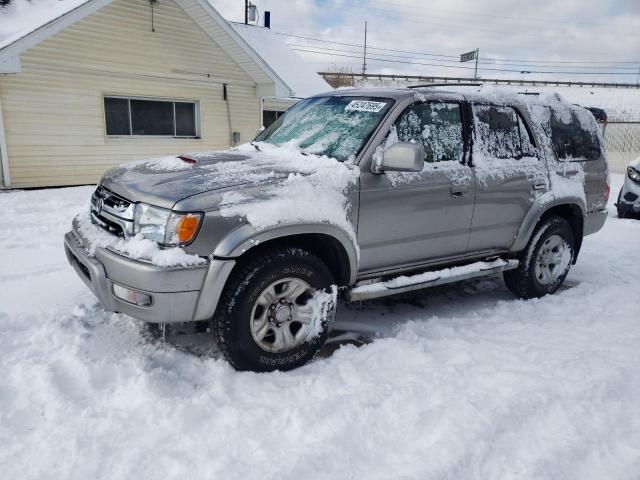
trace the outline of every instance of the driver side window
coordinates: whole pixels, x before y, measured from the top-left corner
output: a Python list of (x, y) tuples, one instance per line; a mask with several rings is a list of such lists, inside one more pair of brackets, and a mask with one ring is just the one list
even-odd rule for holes
[(425, 162), (431, 163), (446, 161), (453, 161), (462, 162), (464, 149), (463, 140), (461, 111), (459, 103), (431, 102), (412, 104), (399, 116), (395, 123), (394, 128), (398, 141), (403, 142), (422, 143), (425, 150)]

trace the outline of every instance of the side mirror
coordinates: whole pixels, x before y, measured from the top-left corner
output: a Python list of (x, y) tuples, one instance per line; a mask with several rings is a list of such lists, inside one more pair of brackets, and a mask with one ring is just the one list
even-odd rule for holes
[(425, 151), (423, 145), (419, 143), (401, 142), (392, 145), (384, 150), (382, 160), (380, 164), (376, 166), (375, 173), (381, 173), (385, 171), (414, 172), (421, 172), (424, 166)]

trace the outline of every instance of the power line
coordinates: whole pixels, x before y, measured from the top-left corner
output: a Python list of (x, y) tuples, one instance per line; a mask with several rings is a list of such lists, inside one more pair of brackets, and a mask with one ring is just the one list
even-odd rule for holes
[[(533, 70), (525, 71), (517, 69), (503, 69), (479, 67), (479, 70), (487, 71), (508, 72), (529, 73), (552, 74), (583, 75), (635, 75), (635, 72), (586, 72), (564, 71), (549, 71)], [(370, 60), (374, 60), (382, 62), (428, 66), (433, 66), (445, 68), (468, 69), (474, 69), (474, 67), (458, 66), (410, 61), (394, 60), (370, 57), (369, 58)], [(293, 50), (336, 57), (355, 58), (361, 58), (361, 56), (350, 55), (335, 53), (330, 53), (326, 51), (321, 51), (298, 48), (293, 48)]]
[[(300, 44), (296, 43), (289, 43), (289, 47), (306, 48), (311, 48), (333, 52), (358, 54), (361, 51), (340, 49), (321, 46)], [(635, 73), (638, 69), (635, 67), (595, 66), (578, 66), (571, 65), (562, 67), (566, 68), (575, 69), (606, 69), (608, 68), (618, 70), (631, 70)], [(480, 64), (491, 65), (524, 65), (528, 67), (533, 67), (552, 68), (560, 65), (523, 64), (516, 63), (514, 64), (498, 62), (494, 62), (480, 61)], [(379, 56), (404, 59), (408, 60), (412, 58), (405, 55), (397, 55), (380, 53), (375, 53)], [(460, 60), (448, 60), (430, 59), (431, 61), (446, 64), (459, 64)], [(375, 49), (375, 47), (366, 46), (369, 49)], [(599, 73), (597, 70), (591, 73)], [(415, 52), (417, 54), (421, 53)]]
[[(569, 64), (625, 64), (638, 65), (640, 62), (636, 61), (600, 61), (584, 60), (580, 61), (576, 60), (570, 61), (535, 60), (505, 59), (500, 59), (489, 57), (481, 57), (480, 61), (520, 62), (525, 63), (538, 63), (542, 64), (546, 63)], [(460, 55), (452, 55), (403, 50), (378, 47), (367, 44), (368, 49), (410, 54), (417, 55), (459, 59)], [(362, 48), (363, 44), (332, 41), (315, 37), (296, 35), (284, 32), (274, 32), (279, 35), (325, 43)], [(627, 68), (636, 68), (634, 67), (624, 67)]]

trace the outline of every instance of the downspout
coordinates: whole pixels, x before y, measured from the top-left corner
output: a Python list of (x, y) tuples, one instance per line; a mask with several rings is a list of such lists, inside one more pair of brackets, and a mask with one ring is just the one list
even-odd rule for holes
[(0, 188), (7, 188), (11, 186), (11, 179), (10, 175), (7, 147), (4, 125), (3, 114), (2, 109), (1, 96), (0, 99)]
[(230, 143), (232, 147), (236, 147), (239, 140), (240, 133), (233, 130), (232, 122), (232, 118), (230, 106), (230, 100), (228, 92), (228, 86), (225, 82), (223, 85), (223, 100), (225, 101), (226, 105), (228, 123), (230, 136)]

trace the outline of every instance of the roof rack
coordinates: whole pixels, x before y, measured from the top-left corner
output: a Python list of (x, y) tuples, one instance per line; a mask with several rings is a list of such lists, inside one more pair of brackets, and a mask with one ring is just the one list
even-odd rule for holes
[(434, 87), (451, 86), (483, 86), (483, 84), (481, 83), (432, 83), (428, 84), (410, 85), (406, 87), (411, 89), (416, 88)]

